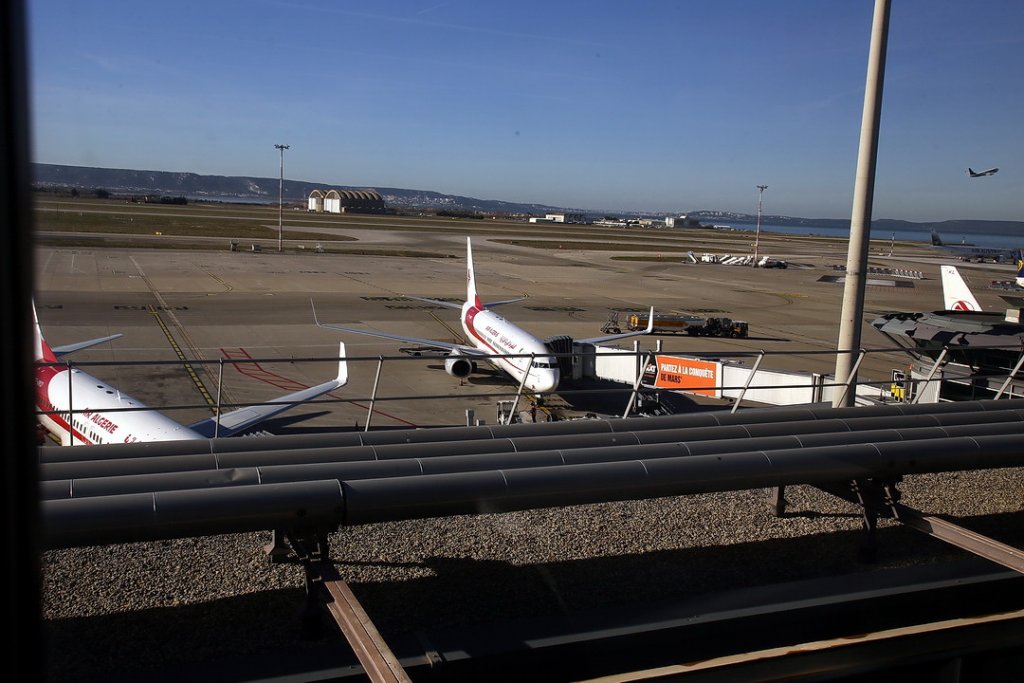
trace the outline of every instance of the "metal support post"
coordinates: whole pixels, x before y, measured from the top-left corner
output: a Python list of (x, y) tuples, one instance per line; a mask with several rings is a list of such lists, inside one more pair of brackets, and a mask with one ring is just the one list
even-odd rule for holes
[(911, 403), (916, 404), (918, 403), (923, 393), (922, 386), (926, 387), (931, 382), (945, 358), (949, 350), (948, 346), (943, 348), (943, 349), (930, 370), (926, 378), (916, 385), (915, 391), (915, 395)]
[(784, 517), (787, 503), (784, 496), (785, 489), (785, 485), (780, 485), (769, 490), (769, 504), (772, 508), (776, 517)]
[[(846, 400), (851, 389), (856, 381), (857, 373), (859, 367), (866, 355), (866, 351), (862, 348), (859, 353), (858, 357), (849, 373), (845, 382), (843, 391), (838, 402), (833, 403), (834, 407), (847, 405)], [(855, 395), (854, 401), (849, 404), (852, 405), (855, 403)]]
[(69, 445), (74, 445), (75, 441), (74, 433), (73, 416), (74, 410), (73, 403), (72, 388), (73, 384), (72, 377), (72, 366), (71, 361), (67, 361), (66, 365), (68, 376), (68, 412), (67, 417), (69, 436)]
[(370, 428), (374, 407), (376, 397), (383, 363), (383, 358), (382, 354), (379, 358), (379, 362), (377, 368), (368, 411), (364, 432), (368, 432)]
[(517, 407), (527, 380), (529, 373), (532, 369), (535, 358), (535, 354), (531, 354), (529, 364), (517, 391), (516, 396), (507, 416), (505, 424), (511, 424), (513, 417), (516, 413)]
[(221, 404), (223, 380), (224, 359), (220, 357), (219, 362), (218, 384), (215, 409), (217, 418), (215, 422), (214, 437), (216, 439), (219, 435), (219, 431), (221, 416), (222, 415)]
[(632, 410), (636, 400), (640, 385), (641, 385), (646, 368), (651, 362), (653, 355), (649, 350), (645, 355), (645, 360), (642, 365), (637, 374), (637, 377), (632, 389), (630, 397), (625, 410), (622, 416), (623, 419), (627, 418)]
[(735, 413), (744, 397), (744, 396), (752, 381), (754, 376), (758, 370), (761, 363), (765, 355), (765, 351), (761, 350), (757, 359), (745, 383), (730, 412)]
[(1024, 364), (1024, 352), (1020, 356), (1018, 361), (998, 391), (994, 398), (996, 400), (1000, 399), (1011, 383), (1014, 380)]

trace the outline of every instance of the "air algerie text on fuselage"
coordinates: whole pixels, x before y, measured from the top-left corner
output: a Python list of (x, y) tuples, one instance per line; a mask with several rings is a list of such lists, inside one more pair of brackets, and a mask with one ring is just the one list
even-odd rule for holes
[(267, 419), (299, 404), (341, 387), (347, 382), (347, 365), (343, 343), (339, 348), (339, 374), (334, 380), (278, 398), (272, 403), (245, 407), (186, 426), (179, 423), (80, 369), (59, 364), (60, 356), (118, 338), (120, 334), (61, 347), (52, 347), (43, 339), (37, 316), (35, 320), (36, 406), (40, 425), (66, 445), (108, 444), (207, 438), (213, 436), (228, 436), (242, 432)]

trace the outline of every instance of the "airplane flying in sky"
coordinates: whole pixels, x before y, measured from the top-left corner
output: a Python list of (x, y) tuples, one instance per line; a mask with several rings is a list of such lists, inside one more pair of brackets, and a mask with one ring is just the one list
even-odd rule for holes
[[(385, 339), (418, 344), (448, 352), (445, 362), (445, 371), (452, 376), (464, 379), (475, 370), (477, 360), (489, 361), (533, 393), (540, 394), (556, 390), (560, 380), (559, 363), (551, 347), (543, 341), (495, 313), (490, 307), (522, 300), (522, 298), (483, 304), (477, 293), (470, 237), (467, 237), (467, 296), (463, 304), (411, 296), (409, 298), (460, 310), (462, 327), (470, 344), (451, 343), (386, 333), (374, 330), (359, 329), (319, 322), (314, 307), (314, 320), (318, 326), (348, 333), (367, 335)], [(653, 328), (654, 310), (652, 306), (647, 329), (581, 340), (577, 343), (596, 344), (650, 333)]]
[(991, 168), (986, 170), (980, 171), (975, 171), (969, 167), (968, 170), (969, 176), (973, 178), (993, 175), (999, 171), (999, 168)]
[(238, 434), (271, 417), (347, 384), (347, 367), (344, 342), (340, 344), (338, 376), (331, 381), (275, 399), (273, 405), (247, 406), (224, 414), (219, 417), (211, 417), (187, 427), (154, 410), (146, 408), (144, 404), (80, 369), (48, 364), (58, 363), (60, 357), (123, 336), (118, 334), (65, 346), (51, 348), (42, 336), (37, 315), (35, 319), (36, 403), (40, 424), (60, 440), (62, 445), (80, 445), (194, 439)]

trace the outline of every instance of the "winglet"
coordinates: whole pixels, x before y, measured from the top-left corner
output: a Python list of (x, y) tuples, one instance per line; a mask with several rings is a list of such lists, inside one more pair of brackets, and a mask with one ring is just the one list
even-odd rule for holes
[(346, 347), (344, 342), (339, 342), (339, 361), (338, 374), (336, 380), (339, 387), (347, 385), (348, 380), (348, 373), (346, 351)]
[(651, 306), (649, 314), (649, 320), (648, 325), (645, 331), (645, 334), (649, 334), (652, 333), (655, 319), (654, 312), (654, 308), (655, 307)]
[(310, 300), (315, 326), (322, 327), (318, 320), (316, 312), (314, 302), (311, 296)]
[(43, 337), (39, 323), (35, 304), (33, 299), (32, 305), (34, 325), (35, 327), (35, 340), (34, 361), (57, 362), (58, 359)]

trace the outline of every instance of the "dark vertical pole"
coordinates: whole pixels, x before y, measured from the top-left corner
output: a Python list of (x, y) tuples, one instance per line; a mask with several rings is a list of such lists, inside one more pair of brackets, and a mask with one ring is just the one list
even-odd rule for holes
[(4, 618), (3, 659), (9, 680), (42, 681), (39, 554), (38, 549), (38, 478), (34, 426), (33, 347), (31, 300), (33, 278), (30, 191), (30, 170), (26, 27), (25, 6), (21, 0), (0, 3), (0, 177), (0, 211), (4, 212), (0, 237), (0, 331), (3, 335), (0, 382), (4, 409), (0, 413), (4, 438), (2, 489), (4, 537)]

